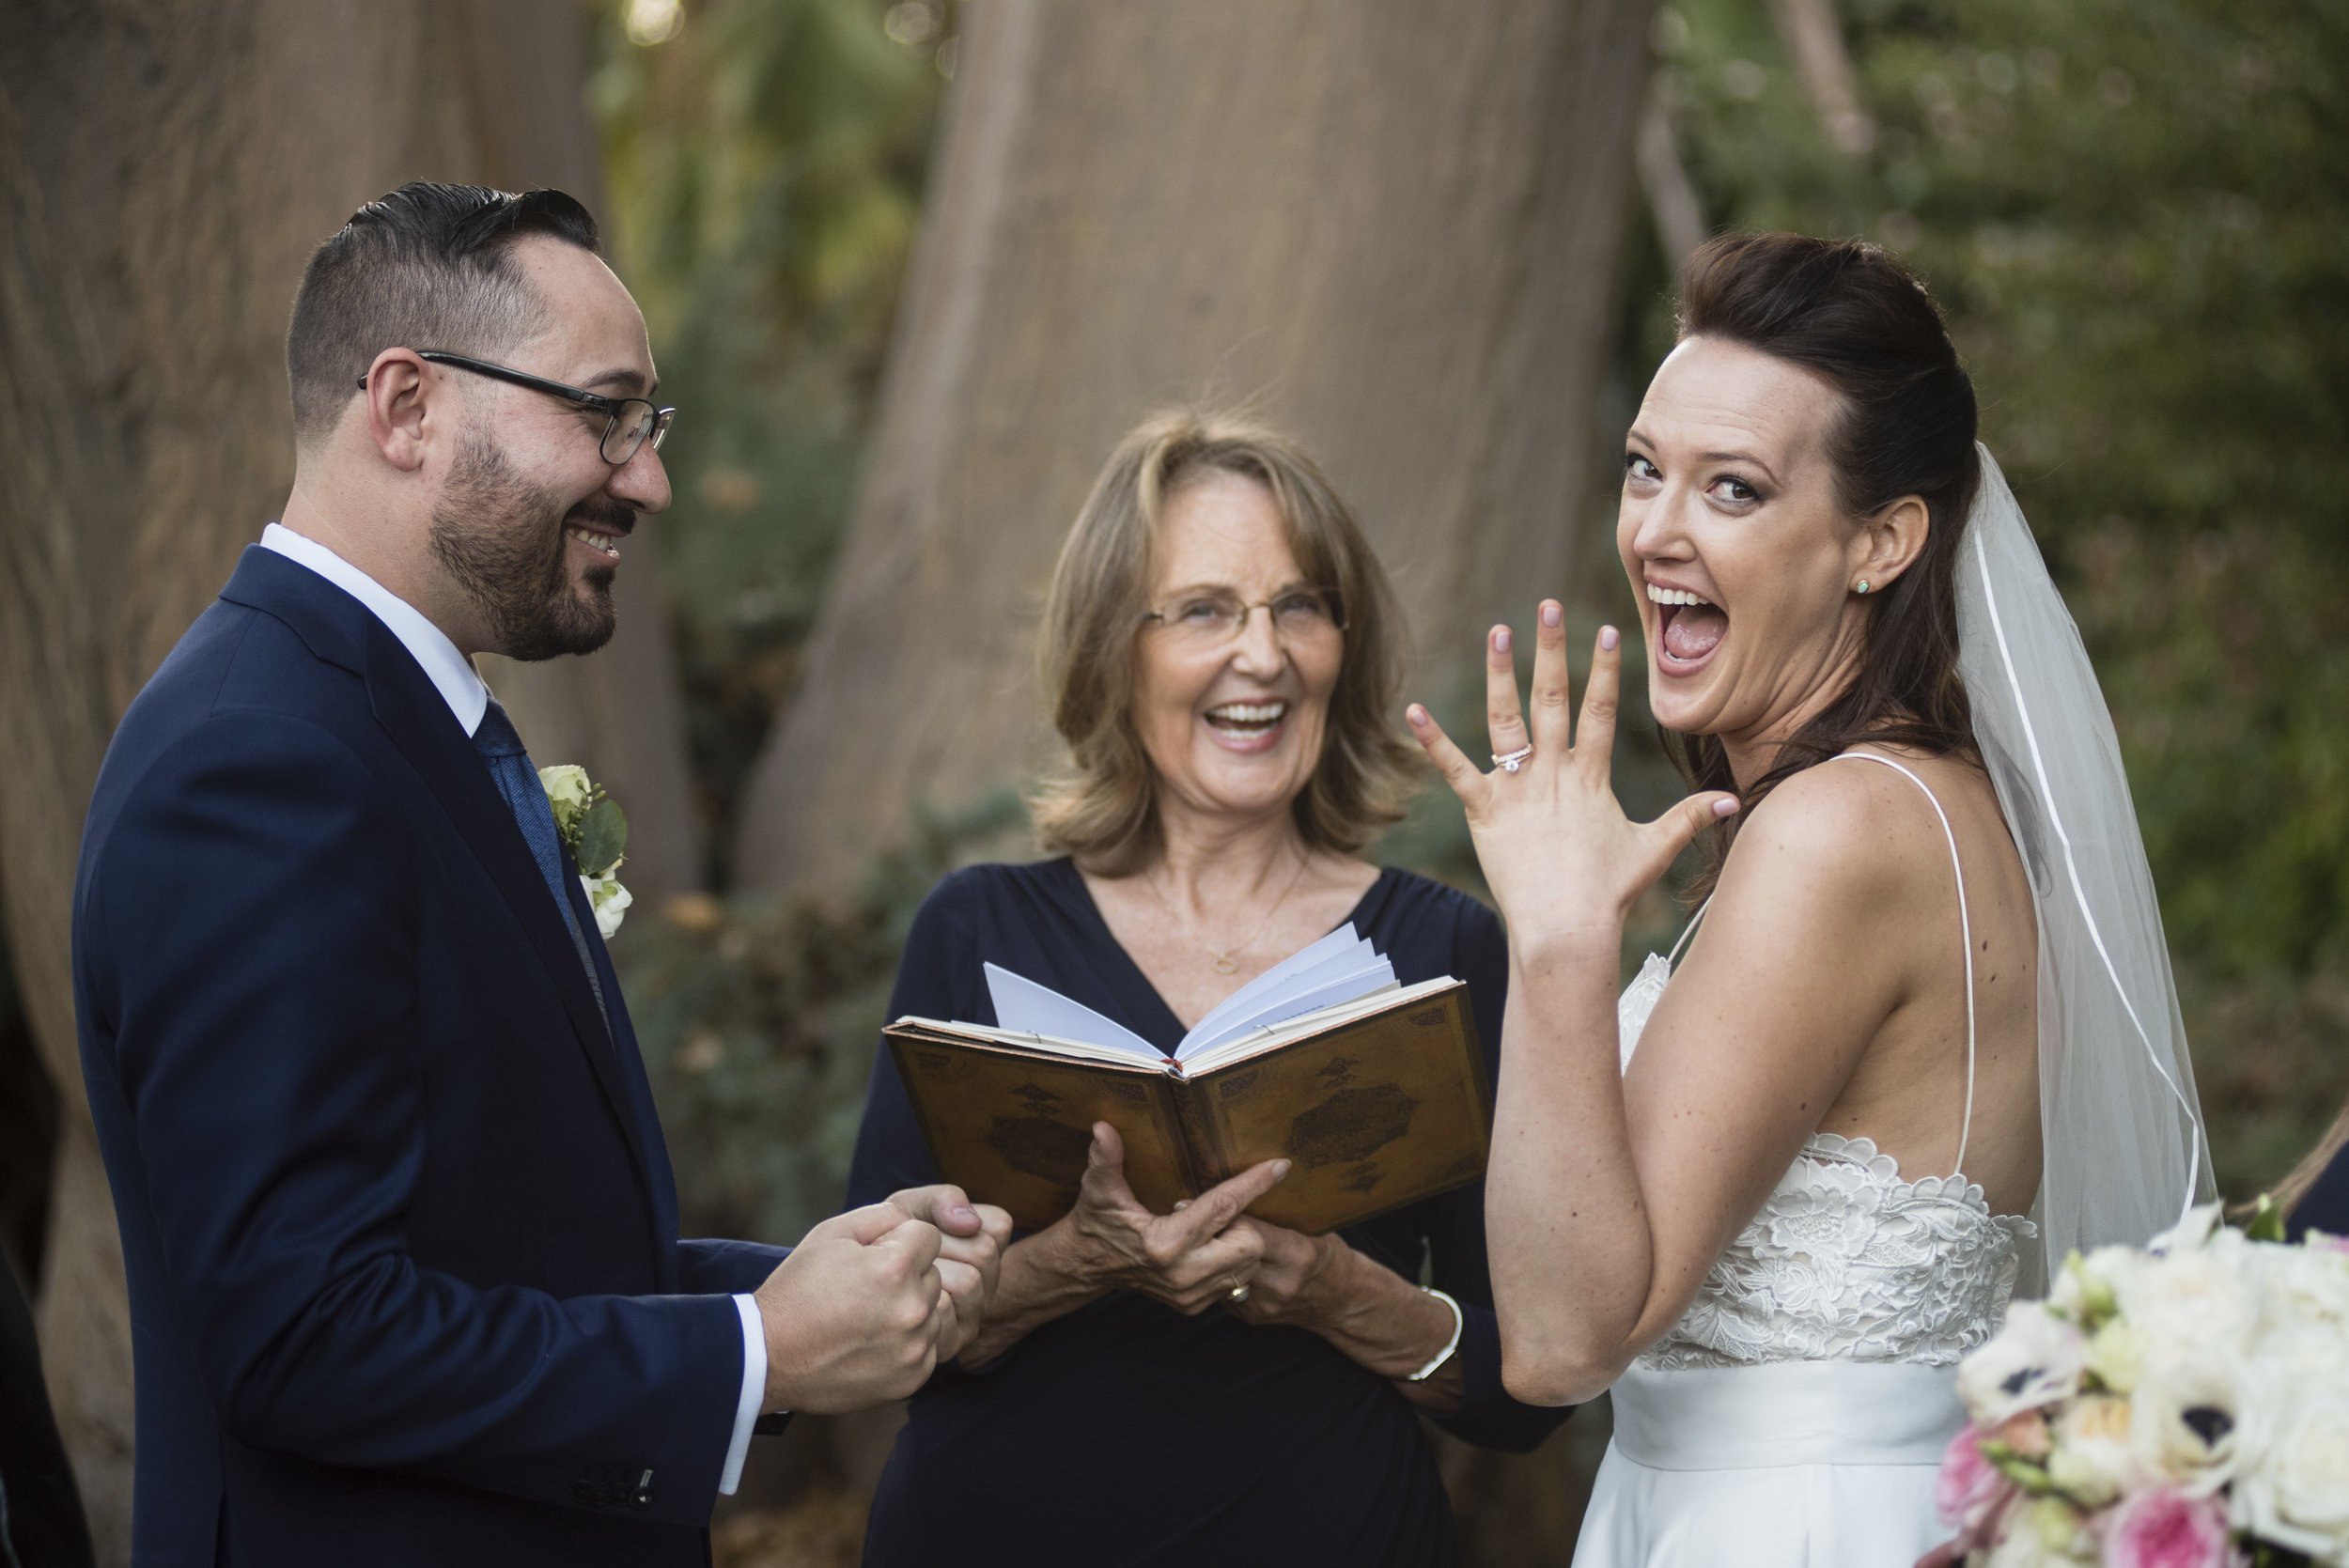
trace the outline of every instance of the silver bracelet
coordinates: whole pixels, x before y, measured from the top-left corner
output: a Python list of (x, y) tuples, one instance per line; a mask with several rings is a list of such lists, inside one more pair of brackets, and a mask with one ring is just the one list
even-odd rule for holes
[(1426, 1294), (1444, 1303), (1451, 1311), (1454, 1322), (1452, 1334), (1440, 1351), (1423, 1366), (1404, 1379), (1415, 1383), (1425, 1381), (1446, 1364), (1456, 1353), (1464, 1330), (1465, 1315), (1458, 1302), (1447, 1293), (1427, 1287), (1419, 1287)]

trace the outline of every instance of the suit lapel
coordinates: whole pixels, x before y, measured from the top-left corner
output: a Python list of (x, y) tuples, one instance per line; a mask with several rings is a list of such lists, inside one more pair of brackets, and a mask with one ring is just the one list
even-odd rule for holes
[[(567, 891), (587, 943), (612, 1026), (619, 1072), (627, 1085), (637, 1141), (643, 1153), (657, 1230), (661, 1238), (674, 1238), (679, 1234), (677, 1196), (648, 1076), (608, 950), (598, 932), (591, 903), (576, 878)], [(674, 1248), (661, 1248), (662, 1288), (674, 1291), (677, 1286)]]
[[(655, 1251), (662, 1278), (674, 1288), (677, 1197), (649, 1090), (619, 990), (599, 939), (587, 943), (610, 1008), (611, 1028), (599, 1011), (577, 950), (524, 839), (478, 753), (421, 667), (384, 625), (359, 601), (310, 569), (262, 547), (248, 547), (221, 598), (272, 613), (302, 637), (314, 655), (364, 678), (375, 717), (425, 782), (515, 914), (531, 946), (553, 982), (568, 1021), (623, 1137), (653, 1213)], [(585, 933), (597, 929), (583, 896), (574, 881), (568, 890)]]
[(615, 1119), (620, 1123), (640, 1179), (649, 1193), (655, 1189), (641, 1131), (614, 1050), (570, 937), (519, 827), (473, 745), (424, 673), (388, 629), (368, 614), (366, 678), (377, 719), (416, 769), (512, 909), (554, 987)]

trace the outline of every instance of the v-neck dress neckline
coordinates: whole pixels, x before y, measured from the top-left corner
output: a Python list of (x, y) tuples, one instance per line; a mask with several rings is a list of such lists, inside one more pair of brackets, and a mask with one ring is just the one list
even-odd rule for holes
[[(1190, 1032), (1157, 986), (1114, 934), (1082, 874), (1070, 858), (1053, 862), (1064, 874), (1074, 893), (1074, 911), (1084, 933), (1114, 955), (1112, 966), (1124, 971), (1119, 984), (1129, 986), (1150, 1014), (1148, 1028), (1136, 1030), (1155, 1047), (1168, 1051)], [(1343, 918), (1329, 928), (1331, 932), (1349, 923), (1362, 933), (1399, 874), (1392, 867), (1378, 867), (1377, 876)]]
[[(874, 1568), (916, 1568), (955, 1560), (968, 1568), (1094, 1562), (1111, 1539), (1122, 1568), (1183, 1568), (1198, 1562), (1345, 1562), (1369, 1568), (1444, 1568), (1459, 1556), (1441, 1479), (1413, 1408), (1387, 1382), (1313, 1333), (1288, 1326), (1245, 1324), (1219, 1306), (1188, 1317), (1147, 1296), (1115, 1290), (1034, 1330), (982, 1373), (944, 1368), (914, 1400), (875, 1493), (863, 1560)], [(1117, 942), (1076, 867), (1063, 859), (957, 870), (927, 898), (910, 929), (888, 1015), (992, 1020), (983, 966), (995, 962), (1084, 1002), (1164, 1049), (1180, 1038), (1174, 1012)], [(1472, 1185), (1390, 1212), (1341, 1234), (1373, 1263), (1449, 1292), (1462, 1303), (1462, 1405), (1440, 1423), (1469, 1441), (1530, 1451), (1565, 1412), (1521, 1405), (1506, 1394), (1486, 1266), (1481, 1188)], [(1408, 872), (1385, 870), (1349, 914), (1408, 985), (1451, 973), (1468, 983), (1488, 1074), (1496, 1074), (1507, 976), (1506, 941), (1491, 911), (1456, 891)], [(850, 1176), (850, 1203), (941, 1179), (888, 1051), (879, 1052)], [(1160, 1474), (1170, 1454), (1181, 1456), (1183, 1486), (1135, 1488), (1134, 1477)], [(996, 1525), (975, 1546), (966, 1521), (982, 1515)]]

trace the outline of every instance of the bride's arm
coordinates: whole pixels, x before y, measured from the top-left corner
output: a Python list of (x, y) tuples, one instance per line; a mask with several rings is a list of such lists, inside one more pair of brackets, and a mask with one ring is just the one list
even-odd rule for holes
[[(1649, 1025), (1628, 1083), (1618, 1075), (1614, 1002), (1625, 910), (1727, 798), (1700, 796), (1652, 825), (1630, 824), (1614, 800), (1608, 774), (1621, 653), (1603, 635), (1571, 750), (1561, 612), (1544, 604), (1533, 681), (1532, 758), (1517, 775), (1482, 773), (1416, 709), (1412, 723), (1467, 807), (1482, 862), (1508, 924), (1513, 965), (1486, 1209), (1507, 1389), (1528, 1403), (1563, 1404), (1594, 1396), (1679, 1318), (1709, 1266), (1779, 1179), (1902, 994), (1903, 943), (1883, 940), (1888, 913), (1910, 877), (1907, 856), (1866, 806), (1865, 782), (1817, 769), (1783, 785), (1744, 831), (1696, 946)], [(1487, 646), (1495, 750), (1526, 743), (1506, 640)]]

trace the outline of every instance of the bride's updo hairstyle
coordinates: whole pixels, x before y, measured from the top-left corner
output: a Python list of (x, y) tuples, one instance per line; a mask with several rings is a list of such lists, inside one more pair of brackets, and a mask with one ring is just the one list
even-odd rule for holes
[(1825, 442), (1842, 508), (1857, 523), (1909, 494), (1923, 500), (1931, 520), (1923, 551), (1906, 572), (1860, 604), (1867, 620), (1857, 673), (1849, 687), (1788, 741), (1776, 767), (1750, 788), (1739, 790), (1719, 740), (1708, 736), (1666, 736), (1675, 760), (1695, 789), (1737, 792), (1746, 807), (1716, 840), (1719, 849), (1754, 805), (1782, 780), (1863, 740), (1971, 755), (1974, 749), (1968, 698), (1959, 672), (1955, 582), (1966, 520), (1979, 484), (1976, 396), (1937, 311), (1920, 279), (1880, 247), (1859, 240), (1823, 240), (1783, 232), (1719, 235), (1693, 253), (1681, 272), (1677, 335), (1733, 341), (1811, 371), (1838, 389), (1842, 405)]

